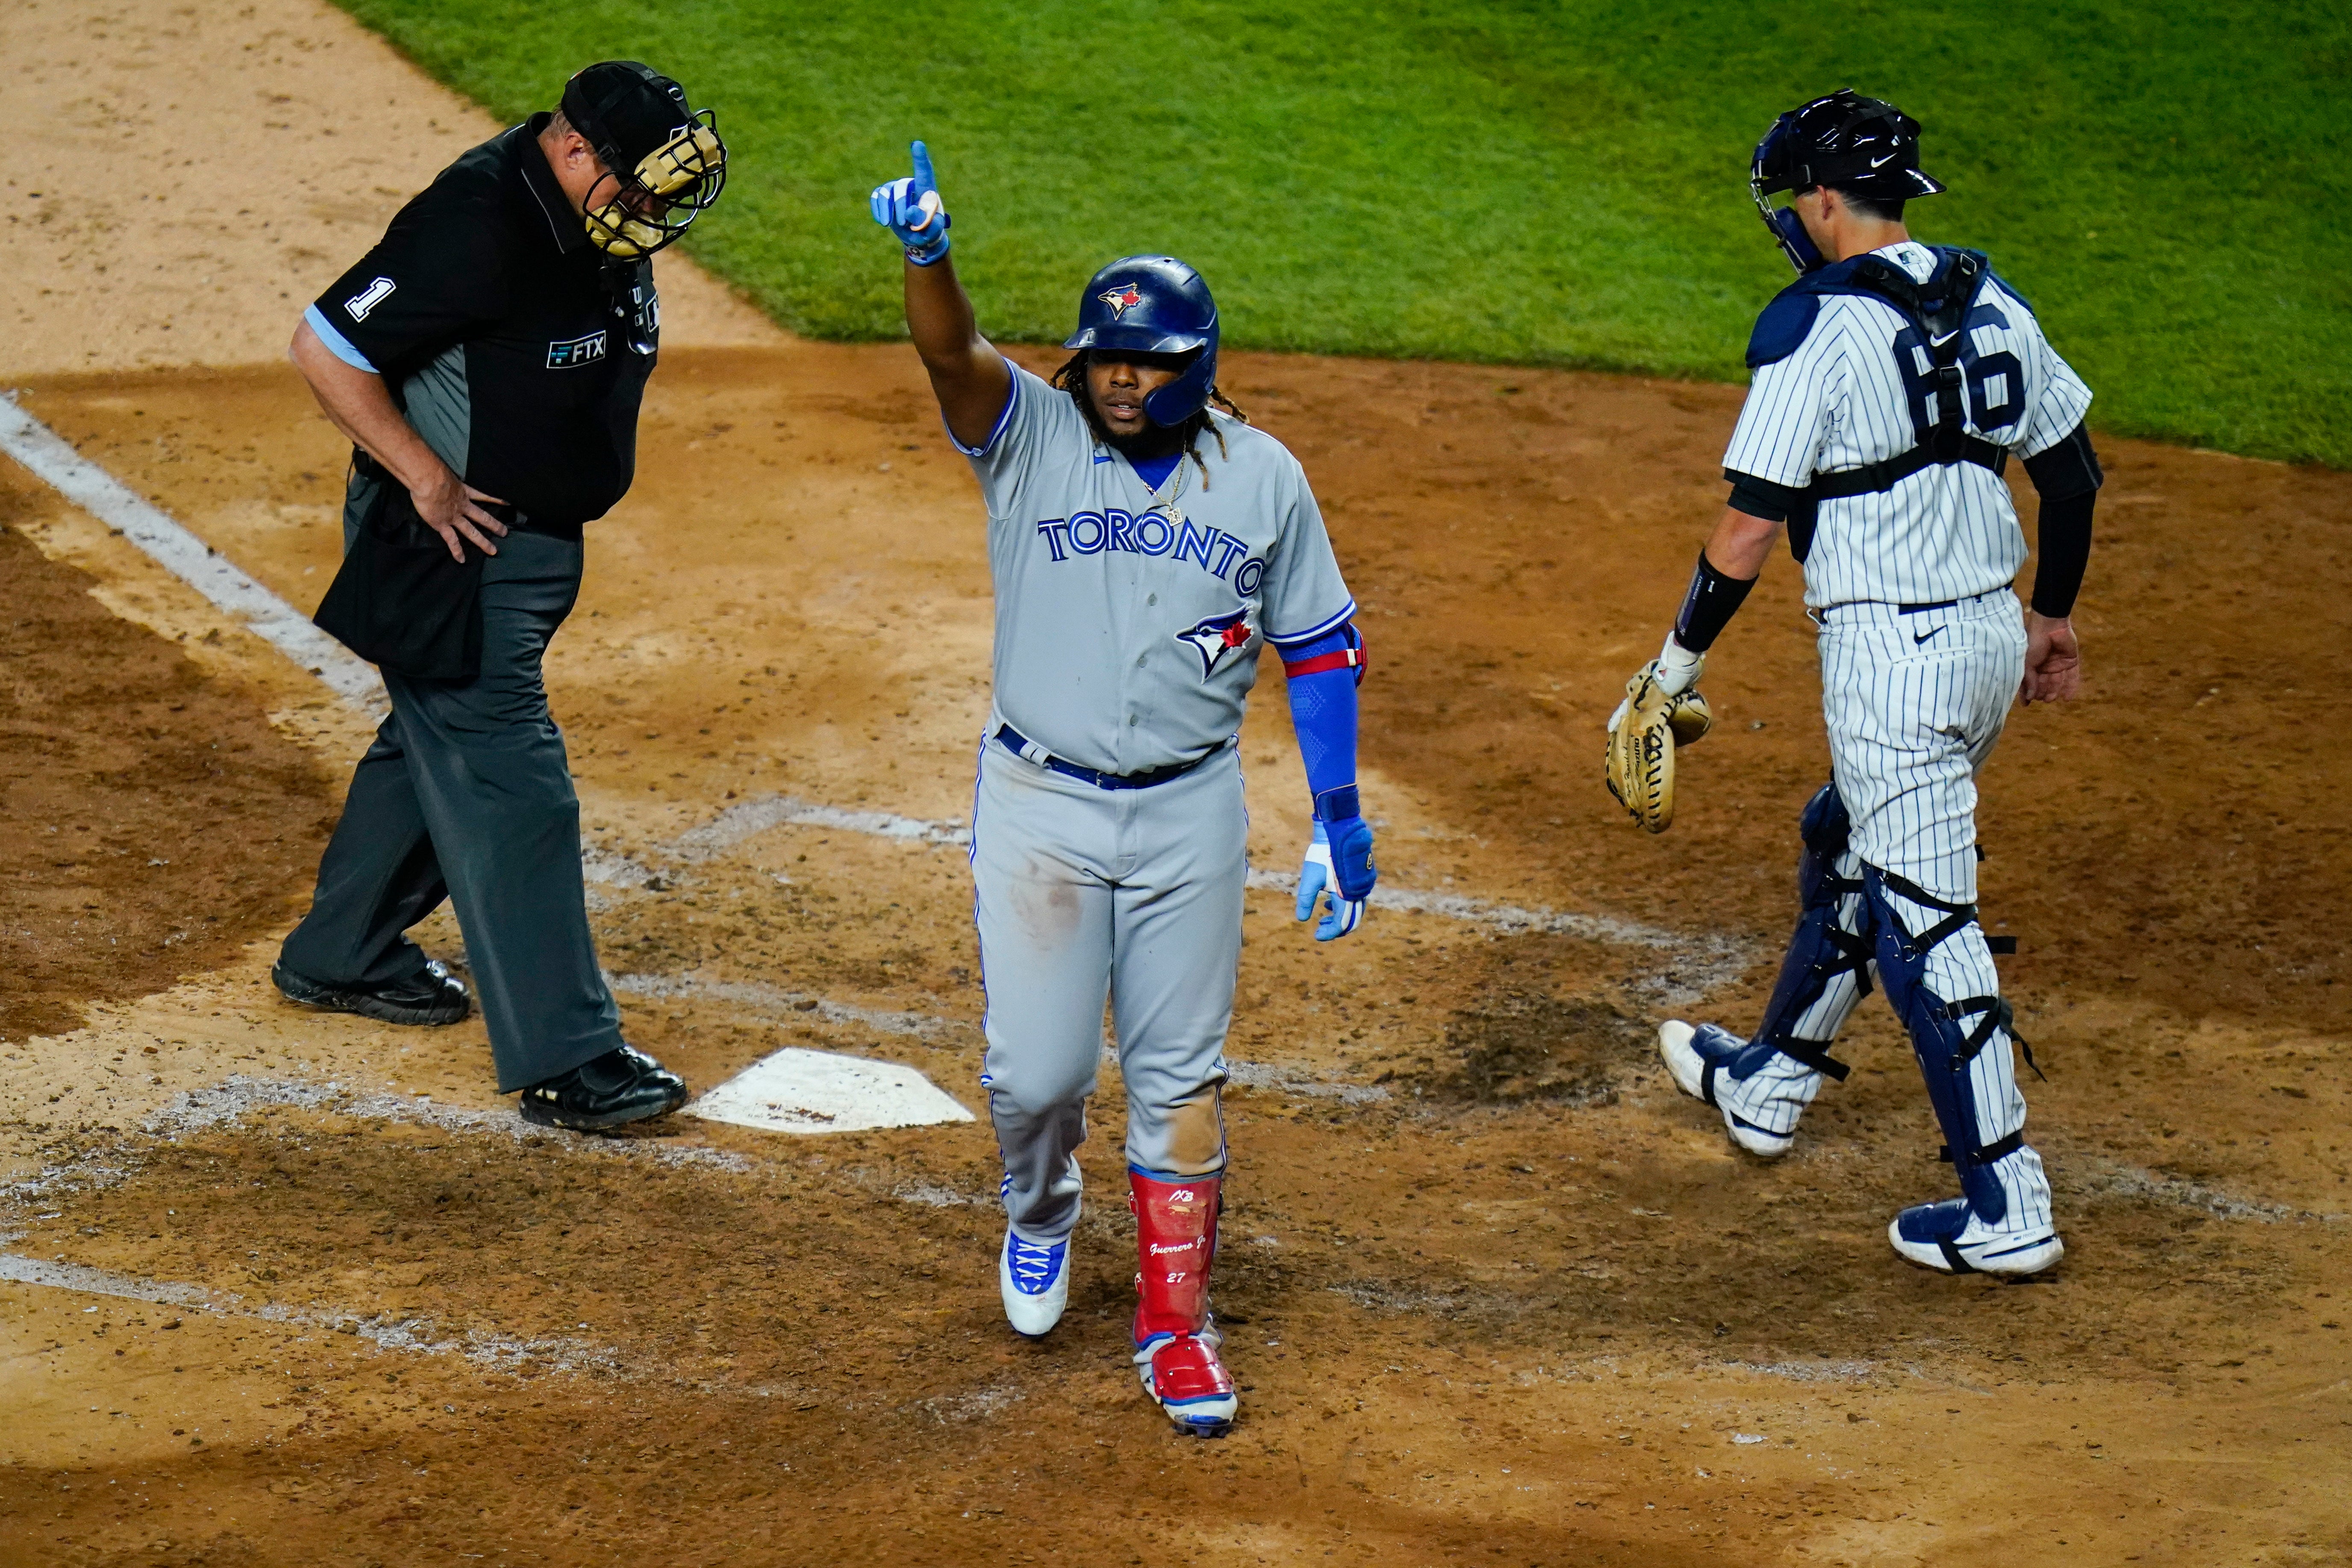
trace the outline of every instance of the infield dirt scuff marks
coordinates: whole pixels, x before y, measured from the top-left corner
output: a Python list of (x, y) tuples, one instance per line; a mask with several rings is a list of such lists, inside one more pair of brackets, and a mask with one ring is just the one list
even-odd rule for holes
[[(2055, 1282), (2000, 1289), (1903, 1270), (1882, 1239), (1894, 1209), (1946, 1190), (1907, 1046), (1874, 1001), (1848, 1034), (1853, 1078), (1823, 1092), (1790, 1161), (1757, 1166), (1656, 1072), (1647, 1037), (1675, 954), (1583, 925), (1386, 907), (1336, 947), (1306, 941), (1280, 894), (1306, 822), (1278, 685), (1269, 674), (1243, 740), (1256, 856), (1229, 1091), (1236, 1204), (1219, 1276), (1244, 1396), (1244, 1439), (1206, 1455), (1170, 1447), (1119, 1352), (1131, 1242), (1101, 1200), (1086, 1225), (1069, 1341), (1042, 1350), (1006, 1343), (988, 1291), (999, 1222), (985, 1196), (995, 1177), (985, 1126), (821, 1141), (827, 1171), (625, 1176), (478, 1133), (373, 1124), (203, 1131), (118, 1186), (47, 1200), (21, 1252), (231, 1291), (302, 1287), (304, 1308), (430, 1319), (436, 1333), (597, 1334), (637, 1382), (488, 1385), (430, 1365), (325, 1385), (310, 1426), (202, 1483), (272, 1511), (290, 1542), (419, 1537), (520, 1506), (555, 1556), (668, 1516), (652, 1477), (733, 1490), (851, 1560), (945, 1561), (996, 1550), (1009, 1521), (1075, 1521), (1041, 1557), (1118, 1541), (1146, 1558), (1211, 1538), (1235, 1556), (1280, 1542), (1413, 1563), (1523, 1506), (1529, 1556), (1659, 1557), (1710, 1539), (1748, 1557), (1906, 1550), (1960, 1563), (2055, 1547), (2017, 1529), (2119, 1496), (2110, 1542), (2180, 1563), (2339, 1522), (2307, 1459), (2339, 1450), (2346, 1230), (2347, 1204), (2336, 958), (2297, 935), (2336, 852), (2320, 798), (2299, 868), (2254, 821), (2125, 866), (2160, 899), (2092, 898), (2082, 843), (2186, 809), (2166, 780), (2237, 766), (2195, 750), (2206, 706), (2183, 706), (2160, 768), (2112, 727), (2156, 658), (2189, 669), (2226, 628), (2177, 618), (2161, 634), (2108, 627), (2105, 707), (2020, 716), (1988, 777), (1987, 920), (2025, 940), (2008, 973), (2051, 1082), (2032, 1085), (2033, 1126), (2064, 1201), (2071, 1257)], [(549, 665), (595, 854), (594, 923), (607, 967), (654, 980), (622, 995), (629, 1035), (707, 1086), (785, 1043), (883, 1054), (972, 1097), (980, 1002), (966, 873), (950, 830), (876, 833), (875, 822), (961, 823), (983, 700), (987, 610), (976, 505), (893, 350), (794, 347), (672, 357), (648, 402), (647, 483), (592, 536), (589, 586)], [(1556, 461), (1538, 419), (1486, 429), (1487, 371), (1242, 360), (1235, 382), (1328, 473), (1335, 532), (1373, 635), (1365, 775), (1391, 884), (1482, 907), (1606, 917), (1770, 955), (1789, 915), (1793, 816), (1821, 767), (1804, 640), (1776, 575), (1709, 685), (1725, 725), (1691, 756), (1689, 815), (1664, 841), (1626, 829), (1588, 773), (1610, 695), (1687, 563), (1676, 520), (1707, 466), (1695, 422), (1690, 472), (1576, 470), (1648, 519), (1642, 532), (1586, 536), (1557, 504), (1517, 514), (1507, 477)], [(224, 972), (99, 1011), (9, 1080), (19, 1170), (83, 1155), (120, 1165), (119, 1129), (224, 1074), (341, 1082), (498, 1120), (478, 1024), (408, 1032), (288, 1009), (267, 988), (268, 936)], [(332, 572), (337, 453), (284, 371), (259, 370), (37, 386), (27, 405), (298, 605)], [(2109, 467), (2161, 495), (2113, 552), (2118, 600), (2144, 591), (2221, 483), (2191, 455), (2125, 446)], [(1412, 484), (1407, 449), (1315, 456), (1340, 410), (1413, 409), (1506, 476), (1469, 497)], [(383, 1491), (381, 1433), (426, 1433), (409, 1458), (455, 1478), (480, 1412), (512, 1395), (500, 1432), (529, 1487), (471, 1470), (447, 1490)], [(2283, 471), (2244, 482), (2288, 533), (2343, 505), (2336, 480)], [(2273, 890), (2275, 930), (2217, 960), (2198, 911), (2225, 921), (2253, 871)], [(1638, 384), (1514, 375), (1562, 412), (1646, 406)], [(1087, 1167), (1097, 1195), (1117, 1189), (1118, 1083), (1108, 1070)], [(603, 1448), (606, 1504), (580, 1492), (572, 1432), (625, 1427), (646, 1440)], [(202, 1245), (121, 1223), (132, 1200), (207, 1218)], [(2218, 1513), (2250, 1462), (2273, 1479), (2275, 1511), (2230, 1521)], [(767, 1162), (773, 1140), (703, 1127), (679, 1144)], [(1762, 999), (1759, 965), (1706, 1000), (1738, 1023)], [(466, 1223), (374, 1234), (444, 1190)], [(844, 414), (825, 387), (864, 375), (900, 392)], [(931, 1494), (874, 1491), (899, 1459), (929, 1467)], [(2137, 1424), (2085, 1437), (2081, 1411), (2122, 1403)], [(2273, 777), (2231, 798), (2281, 803), (2302, 786)], [(1863, 1363), (1860, 1386), (1785, 1372)], [(863, 1312), (887, 1331), (852, 1342), (834, 1323)], [(892, 1035), (867, 1025), (911, 1017), (953, 1026)], [(446, 915), (420, 935), (456, 956)]]

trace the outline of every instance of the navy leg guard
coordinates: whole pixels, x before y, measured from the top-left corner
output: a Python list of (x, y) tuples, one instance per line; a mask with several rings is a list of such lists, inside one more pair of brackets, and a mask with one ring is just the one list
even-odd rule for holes
[[(1804, 847), (1798, 867), (1801, 915), (1762, 1019), (1747, 1047), (1721, 1066), (1720, 1074), (1740, 1082), (1762, 1070), (1776, 1052), (1842, 1082), (1851, 1070), (1828, 1053), (1837, 1030), (1854, 1004), (1870, 991), (1874, 941), (1871, 911), (1849, 847), (1850, 820), (1833, 783), (1823, 786), (1809, 802), (1800, 821)], [(1814, 1035), (1798, 1035), (1796, 1028), (1842, 977), (1851, 975), (1854, 989), (1813, 1023)]]
[[(2011, 1107), (1981, 1105), (1971, 1070), (1979, 1056), (2008, 1028), (2009, 1005), (1991, 995), (1952, 1000), (1938, 995), (1927, 982), (1927, 963), (1932, 951), (1973, 924), (1975, 906), (1941, 900), (1899, 875), (1864, 867), (1864, 886), (1875, 920), (1878, 974), (1912, 1040), (1927, 1091), (1970, 1210), (1986, 1225), (1999, 1225), (2008, 1214), (2009, 1195), (1992, 1167), (2023, 1147), (2021, 1102), (2015, 1108), (2019, 1124), (2004, 1135), (1986, 1136), (1988, 1123), (2008, 1119)], [(1890, 899), (1890, 894), (1940, 917), (1912, 928)], [(1976, 1028), (1964, 1030), (1961, 1019), (1981, 1014)], [(2006, 1069), (1999, 1075), (2002, 1084), (2011, 1082)]]

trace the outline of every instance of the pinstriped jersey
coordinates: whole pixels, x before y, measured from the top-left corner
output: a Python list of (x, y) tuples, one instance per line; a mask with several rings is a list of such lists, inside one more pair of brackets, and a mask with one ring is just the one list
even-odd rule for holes
[(1216, 430), (1195, 442), (1208, 476), (1188, 455), (1155, 487), (1093, 433), (1071, 397), (1008, 361), (1013, 382), (1004, 412), (980, 447), (958, 446), (971, 461), (989, 508), (988, 546), (994, 592), (995, 710), (1026, 737), (1072, 763), (1124, 775), (1198, 759), (1238, 733), (1262, 646), (1306, 644), (1344, 625), (1356, 612), (1300, 464), (1276, 438), (1211, 409)]
[[(1875, 296), (1830, 293), (1793, 352), (1758, 368), (1724, 461), (1726, 469), (1792, 489), (1803, 489), (1820, 474), (1878, 463), (1908, 451), (1938, 413), (1932, 405), (1927, 348), (1903, 312)], [(1925, 466), (1885, 491), (1822, 500), (1804, 570), (1807, 604), (1816, 610), (1853, 601), (1925, 603), (1969, 597), (2010, 585), (2026, 558), (2026, 542), (2003, 478), (1974, 463)], [(1996, 277), (1987, 277), (1961, 331), (1967, 432), (2026, 458), (2069, 434), (2083, 419), (2093, 394), (2049, 345), (2031, 308)], [(1904, 241), (1876, 252), (1923, 283), (1933, 275), (1937, 258), (1925, 245)]]

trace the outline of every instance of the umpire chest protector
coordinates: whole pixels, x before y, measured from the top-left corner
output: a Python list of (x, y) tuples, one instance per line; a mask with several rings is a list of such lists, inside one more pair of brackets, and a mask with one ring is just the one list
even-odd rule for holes
[(1824, 296), (1863, 296), (1892, 307), (1905, 321), (1889, 346), (1907, 391), (1915, 443), (1906, 450), (1863, 466), (1822, 472), (1796, 497), (1789, 520), (1791, 551), (1801, 563), (1810, 549), (1818, 504), (1822, 500), (1885, 492), (1926, 467), (1969, 462), (2000, 476), (2007, 465), (2008, 448), (1969, 433), (1970, 419), (1981, 429), (2012, 425), (2021, 413), (2021, 367), (2005, 352), (1976, 361), (1972, 371), (1961, 362), (1970, 329), (2000, 319), (1996, 307), (1978, 301), (1985, 283), (1994, 276), (1983, 254), (1958, 247), (1934, 246), (1937, 267), (1924, 284), (1879, 254), (1866, 254), (1818, 269), (1791, 284), (1767, 307), (1756, 324), (1745, 358), (1751, 371), (1795, 353), (1811, 330)]

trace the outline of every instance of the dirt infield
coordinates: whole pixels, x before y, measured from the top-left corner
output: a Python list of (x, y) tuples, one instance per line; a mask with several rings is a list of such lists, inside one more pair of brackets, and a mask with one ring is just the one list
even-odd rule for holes
[[(1787, 1161), (1749, 1163), (1651, 1067), (1649, 1029), (1665, 1012), (1750, 1019), (1790, 914), (1795, 810), (1826, 772), (1809, 632), (1779, 560), (1709, 672), (1719, 730), (1686, 758), (1683, 815), (1663, 840), (1627, 827), (1597, 782), (1599, 728), (1626, 673), (1650, 653), (1712, 509), (1736, 390), (1529, 371), (1238, 356), (1226, 380), (1314, 476), (1371, 641), (1364, 768), (1394, 904), (1335, 949), (1306, 941), (1275, 889), (1252, 894), (1234, 1057), (1232, 1204), (1217, 1282), (1244, 1416), (1223, 1443), (1179, 1440), (1140, 1397), (1121, 1352), (1132, 1247), (1118, 1202), (1118, 1084), (1107, 1070), (1069, 1322), (1044, 1345), (1012, 1337), (993, 1301), (994, 1153), (985, 1124), (794, 1138), (689, 1122), (627, 1141), (530, 1136), (491, 1091), (479, 1025), (410, 1032), (288, 1009), (264, 977), (365, 729), (303, 675), (2, 458), (0, 862), (11, 896), (0, 1049), (0, 1562), (34, 1563), (2338, 1563), (2352, 1555), (2351, 1212), (2345, 956), (2331, 922), (2352, 868), (2344, 697), (2316, 662), (2340, 639), (2352, 487), (2344, 476), (2113, 442), (2084, 624), (2092, 699), (2017, 715), (1985, 780), (1987, 923), (2021, 940), (2004, 975), (2050, 1082), (2028, 1086), (2070, 1251), (2054, 1276), (2008, 1287), (1908, 1270), (1885, 1248), (1886, 1218), (1949, 1184), (1906, 1045), (1874, 1001), (1849, 1035), (1853, 1078), (1827, 1093)], [(905, 350), (828, 347), (728, 327), (667, 351), (648, 397), (637, 491), (592, 534), (586, 590), (549, 664), (592, 838), (592, 912), (633, 1036), (706, 1087), (786, 1043), (908, 1061), (974, 1108), (980, 1000), (958, 822), (985, 700), (988, 603), (978, 505)], [(123, 346), (107, 365), (0, 363), (26, 408), (287, 599), (308, 609), (333, 570), (340, 448), (279, 366), (155, 366)], [(1257, 867), (1290, 870), (1306, 816), (1273, 671), (1244, 737)], [(452, 114), (446, 98), (355, 47), (415, 118)], [(103, 26), (156, 49), (177, 12), (131, 7)], [(340, 17), (280, 7), (269, 26), (365, 45)], [(79, 39), (100, 24), (47, 0), (24, 13)], [(222, 340), (262, 341), (270, 301), (257, 298)], [(457, 957), (446, 915), (421, 935)]]

